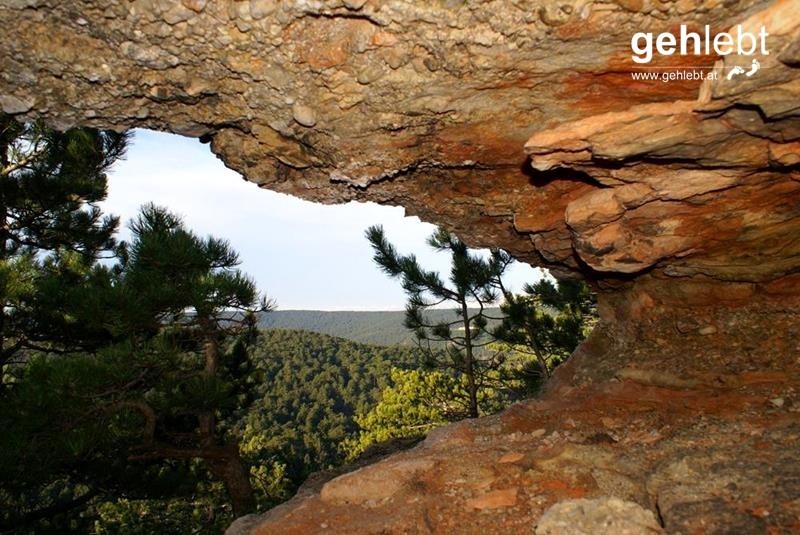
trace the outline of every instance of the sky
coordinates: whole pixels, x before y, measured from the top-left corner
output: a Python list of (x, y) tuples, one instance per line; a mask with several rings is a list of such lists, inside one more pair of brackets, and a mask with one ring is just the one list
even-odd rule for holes
[[(260, 188), (246, 181), (216, 158), (208, 147), (195, 139), (137, 129), (124, 160), (116, 163), (109, 175), (109, 193), (102, 210), (122, 218), (122, 239), (128, 239), (127, 222), (136, 215), (140, 206), (151, 201), (181, 215), (189, 228), (202, 236), (211, 235), (228, 240), (240, 256), (242, 270), (252, 277), (260, 290), (276, 301), (280, 310), (402, 310), (406, 300), (399, 281), (388, 277), (373, 262), (371, 249), (364, 235), (366, 228), (374, 224), (382, 224), (389, 240), (404, 254), (415, 253), (424, 267), (445, 273), (450, 269), (447, 254), (433, 252), (424, 242), (435, 227), (414, 217), (405, 217), (403, 208), (353, 202), (343, 205), (325, 206)], [(523, 284), (541, 278), (543, 271), (516, 261), (505, 279), (512, 289), (521, 290)]]

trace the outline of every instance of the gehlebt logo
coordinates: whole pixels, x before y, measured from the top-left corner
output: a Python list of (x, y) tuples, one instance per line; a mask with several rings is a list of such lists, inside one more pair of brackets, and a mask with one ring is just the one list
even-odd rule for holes
[[(663, 56), (670, 56), (677, 54), (681, 56), (696, 55), (713, 55), (724, 56), (735, 54), (740, 58), (757, 55), (768, 55), (767, 42), (768, 32), (763, 25), (758, 32), (744, 31), (740, 24), (731, 33), (724, 32), (713, 35), (708, 24), (701, 32), (689, 31), (687, 25), (681, 25), (678, 35), (668, 32), (664, 32), (656, 35), (646, 32), (638, 32), (631, 37), (631, 57), (634, 62), (643, 66), (649, 64), (656, 54)], [(739, 76), (751, 77), (759, 71), (761, 64), (754, 56), (750, 61), (728, 67), (727, 81)], [(647, 76), (640, 72), (636, 79), (659, 79), (669, 81), (665, 75)], [(716, 73), (707, 73), (709, 78), (716, 79)]]

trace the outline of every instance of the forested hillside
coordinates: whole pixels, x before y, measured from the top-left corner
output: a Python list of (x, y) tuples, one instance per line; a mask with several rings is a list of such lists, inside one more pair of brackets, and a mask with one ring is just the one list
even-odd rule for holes
[[(285, 329), (310, 331), (344, 338), (362, 343), (386, 346), (398, 345), (415, 346), (414, 334), (404, 327), (405, 311), (341, 311), (279, 310), (262, 314), (259, 318), (259, 327), (263, 329)], [(454, 310), (436, 309), (428, 312), (429, 318), (435, 322), (456, 320)], [(491, 309), (486, 312), (491, 316), (500, 317), (499, 309)]]
[[(261, 332), (251, 354), (256, 369), (252, 391), (254, 401), (232, 425), (242, 436), (242, 450), (252, 465), (260, 467), (261, 476), (271, 479), (279, 493), (264, 488), (266, 500), (281, 500), (280, 492), (290, 492), (312, 472), (337, 466), (345, 458), (340, 446), (344, 440), (359, 431), (353, 416), (366, 413), (377, 403), (382, 389), (389, 383), (392, 367), (410, 367), (416, 362), (413, 348), (370, 346), (311, 332), (283, 330), (270, 330)], [(274, 480), (276, 474), (281, 474), (287, 480), (282, 483)]]
[[(379, 402), (382, 390), (390, 384), (392, 367), (409, 368), (416, 360), (414, 348), (371, 346), (312, 332), (280, 330), (260, 332), (249, 350), (248, 371), (239, 376), (240, 387), (229, 393), (240, 397), (225, 403), (239, 406), (219, 423), (226, 436), (237, 437), (242, 455), (249, 469), (259, 509), (264, 510), (289, 498), (309, 474), (341, 465), (347, 455), (342, 446), (346, 439), (357, 436), (359, 429), (354, 416), (366, 413)], [(100, 492), (70, 516), (53, 518), (36, 526), (36, 532), (149, 533), (184, 533), (188, 526), (194, 533), (220, 533), (233, 519), (224, 490), (197, 462), (184, 466), (172, 464), (164, 468), (141, 466), (127, 462), (128, 479), (120, 496)], [(29, 505), (26, 496), (7, 495), (0, 477), (0, 502), (7, 500), (11, 507), (0, 514), (0, 527), (19, 521), (14, 508), (22, 512), (50, 502), (40, 497)], [(65, 475), (50, 486), (72, 493)], [(5, 481), (9, 490), (17, 487), (9, 481)], [(102, 453), (113, 459), (113, 452)], [(4, 445), (12, 438), (7, 435)]]

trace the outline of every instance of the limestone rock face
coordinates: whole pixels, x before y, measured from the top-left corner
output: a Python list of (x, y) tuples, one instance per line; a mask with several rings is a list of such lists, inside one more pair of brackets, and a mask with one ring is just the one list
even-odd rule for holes
[[(542, 398), (496, 418), (457, 426), (399, 459), (379, 463), (274, 510), (264, 520), (262, 533), (487, 532), (501, 528), (530, 532), (545, 509), (562, 499), (622, 499), (654, 512), (667, 532), (705, 532), (711, 526), (737, 533), (798, 529), (797, 453), (783, 446), (796, 442), (800, 297), (800, 0), (465, 0), (301, 0), (278, 2), (263, 0), (0, 0), (0, 108), (22, 120), (43, 117), (54, 126), (145, 127), (202, 138), (230, 166), (261, 186), (324, 203), (368, 200), (407, 207), (408, 212), (450, 228), (471, 245), (504, 247), (519, 259), (588, 279), (600, 293), (601, 323)], [(656, 55), (646, 69), (658, 73), (695, 68), (717, 76), (669, 81), (633, 79), (642, 66), (631, 59), (630, 41), (635, 32), (677, 32), (683, 23), (693, 32), (769, 32), (766, 55)], [(735, 66), (749, 69), (754, 58), (760, 67), (756, 74), (729, 76)]]
[[(708, 276), (719, 280), (754, 281), (777, 278), (797, 268), (800, 243), (789, 239), (797, 225), (799, 144), (798, 1), (645, 0), (604, 2), (581, 0), (428, 2), (319, 0), (315, 2), (131, 0), (5, 0), (0, 3), (0, 18), (6, 30), (0, 49), (0, 106), (21, 119), (43, 116), (56, 126), (148, 127), (207, 139), (226, 164), (263, 186), (321, 202), (368, 200), (405, 206), (410, 213), (447, 225), (475, 245), (504, 247), (523, 259), (565, 272), (586, 271), (595, 279), (614, 279), (653, 270), (671, 277)], [(655, 56), (647, 68), (716, 66), (720, 80), (641, 81), (630, 77), (641, 65), (631, 60), (630, 39), (635, 32), (675, 31), (677, 23), (699, 32), (708, 23), (715, 34), (741, 24), (744, 32), (767, 26), (769, 55), (757, 55), (763, 69), (754, 76), (725, 79), (726, 68), (750, 59), (737, 56)]]

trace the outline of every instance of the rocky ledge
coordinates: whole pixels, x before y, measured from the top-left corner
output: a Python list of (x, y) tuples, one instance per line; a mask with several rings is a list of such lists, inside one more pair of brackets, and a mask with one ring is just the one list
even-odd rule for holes
[[(597, 329), (566, 367), (560, 368), (542, 398), (517, 404), (501, 414), (440, 428), (415, 448), (338, 477), (260, 516), (245, 517), (232, 526), (228, 534), (388, 533), (421, 534), (535, 533), (539, 535), (574, 534), (730, 533), (751, 534), (800, 532), (800, 466), (796, 444), (800, 438), (800, 328), (793, 311), (800, 303), (794, 299), (783, 312), (756, 298), (746, 314), (739, 306), (715, 315), (716, 329), (704, 328), (704, 344), (676, 346), (668, 342), (676, 324), (666, 321), (653, 325), (655, 342), (624, 348), (615, 333)], [(737, 330), (751, 342), (736, 348), (732, 358), (727, 328)], [(772, 329), (763, 331), (763, 315), (769, 319)]]
[(391, 533), (527, 533), (546, 534), (739, 533), (788, 533), (800, 531), (800, 472), (795, 445), (800, 438), (800, 403), (796, 376), (770, 371), (740, 375), (734, 385), (682, 389), (663, 385), (685, 380), (668, 374), (622, 377), (618, 381), (576, 389), (559, 389), (545, 399), (518, 404), (499, 416), (454, 425), (435, 432), (419, 447), (327, 482), (317, 495), (298, 497), (260, 517), (244, 517), (231, 527), (228, 534)]

